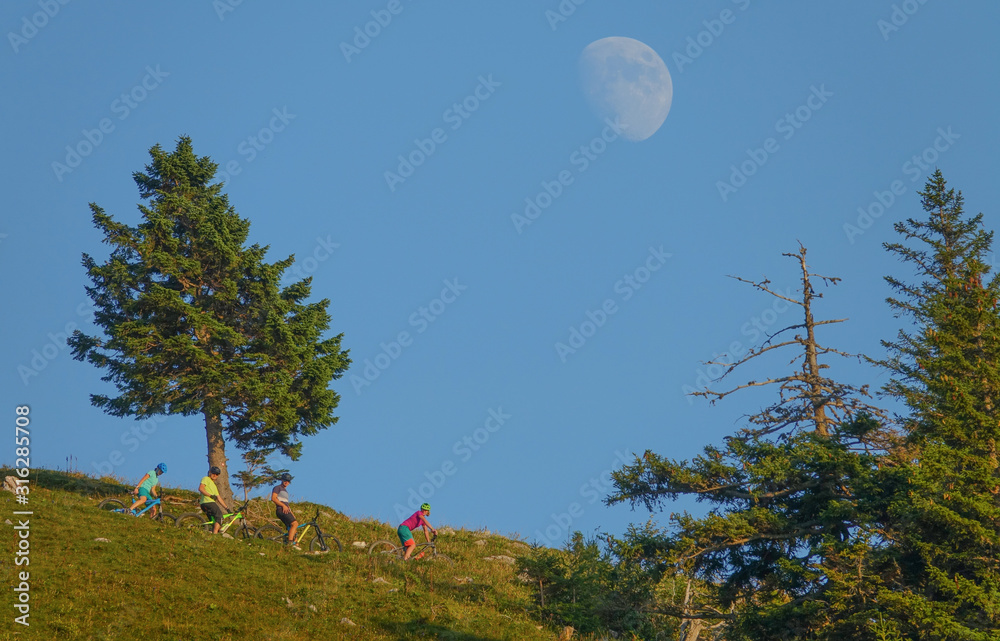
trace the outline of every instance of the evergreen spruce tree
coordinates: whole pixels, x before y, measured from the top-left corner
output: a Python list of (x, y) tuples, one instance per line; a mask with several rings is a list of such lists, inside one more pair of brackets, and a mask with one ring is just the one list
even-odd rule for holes
[(891, 557), (897, 569), (892, 593), (884, 596), (907, 639), (995, 639), (1000, 637), (1000, 510), (997, 503), (1000, 480), (997, 451), (1000, 428), (1000, 321), (997, 305), (1000, 292), (999, 277), (988, 278), (990, 269), (986, 262), (994, 234), (983, 229), (981, 215), (965, 217), (962, 195), (949, 188), (939, 170), (929, 178), (921, 195), (926, 220), (909, 219), (894, 226), (905, 242), (885, 244), (886, 249), (914, 268), (919, 282), (913, 284), (891, 277), (886, 278), (896, 295), (887, 300), (898, 316), (912, 320), (912, 326), (899, 332), (895, 341), (882, 341), (890, 356), (882, 362), (894, 376), (883, 391), (906, 404), (910, 413), (897, 419), (907, 434), (908, 463), (896, 472), (902, 481), (890, 507)]
[(274, 468), (268, 463), (266, 453), (256, 448), (243, 452), (242, 458), (246, 467), (232, 475), (236, 478), (235, 485), (243, 491), (243, 501), (249, 500), (249, 494), (258, 488), (278, 484), (281, 476), (290, 470), (283, 468)]
[(869, 404), (867, 388), (839, 383), (826, 375), (828, 355), (852, 356), (820, 344), (816, 329), (842, 320), (816, 320), (812, 307), (819, 294), (812, 285), (817, 279), (833, 285), (838, 279), (821, 277), (809, 271), (804, 247), (796, 254), (784, 254), (798, 261), (801, 274), (801, 298), (789, 298), (771, 289), (767, 280), (751, 285), (801, 308), (802, 322), (782, 329), (727, 370), (724, 376), (748, 361), (777, 349), (797, 349), (799, 368), (786, 375), (740, 385), (728, 391), (698, 393), (715, 401), (745, 387), (778, 386), (779, 401), (749, 417), (749, 426), (690, 461), (671, 460), (649, 452), (613, 474), (616, 490), (607, 503), (629, 502), (652, 511), (683, 495), (712, 504), (707, 515), (671, 514), (672, 530), (660, 549), (646, 551), (652, 562), (673, 564), (672, 573), (702, 587), (700, 596), (660, 610), (681, 618), (684, 639), (695, 639), (706, 626), (724, 630), (725, 639), (876, 639), (877, 610), (871, 599), (880, 589), (883, 577), (871, 568), (879, 542), (878, 523), (872, 516), (881, 512), (876, 485), (879, 460), (891, 448), (895, 437), (880, 423), (881, 411)]
[(225, 449), (227, 439), (239, 448), (281, 453), (295, 460), (301, 454), (302, 438), (334, 424), (339, 397), (329, 386), (351, 364), (346, 351), (341, 350), (342, 334), (326, 339), (322, 335), (329, 327), (328, 300), (309, 303), (310, 278), (279, 288), (282, 273), (294, 262), (294, 256), (274, 263), (264, 262), (267, 247), (246, 244), (251, 223), (237, 215), (219, 184), (211, 185), (217, 166), (207, 157), (195, 157), (189, 137), (181, 137), (171, 154), (156, 145), (150, 151), (151, 163), (132, 176), (145, 203), (139, 205), (142, 222), (134, 227), (118, 222), (92, 202), (93, 222), (112, 249), (109, 259), (101, 264), (85, 253), (82, 260), (93, 286), (85, 288), (95, 304), (95, 322), (104, 336), (90, 336), (77, 331), (68, 341), (76, 360), (85, 360), (107, 372), (102, 379), (116, 384), (119, 396), (91, 395), (92, 403), (113, 416), (149, 417), (160, 414), (202, 415), (206, 426), (208, 465), (222, 468), (219, 489), (225, 499), (231, 498)]

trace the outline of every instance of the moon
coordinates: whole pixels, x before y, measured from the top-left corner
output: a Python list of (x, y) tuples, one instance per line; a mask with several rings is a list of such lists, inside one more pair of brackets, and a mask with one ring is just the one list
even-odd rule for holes
[(586, 46), (580, 55), (579, 64), (581, 82), (588, 102), (600, 118), (618, 118), (624, 130), (623, 136), (630, 141), (642, 141), (653, 135), (664, 122), (671, 107), (673, 90), (671, 77), (666, 65), (654, 50), (640, 41), (625, 37), (608, 37), (593, 42)]

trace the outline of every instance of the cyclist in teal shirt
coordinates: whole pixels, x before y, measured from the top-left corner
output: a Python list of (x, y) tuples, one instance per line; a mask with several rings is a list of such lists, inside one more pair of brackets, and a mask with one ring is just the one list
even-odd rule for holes
[[(152, 501), (158, 497), (159, 477), (167, 471), (167, 465), (161, 462), (154, 469), (150, 471), (141, 479), (139, 484), (135, 488), (132, 493), (138, 497), (129, 509), (134, 512), (138, 508), (145, 504), (147, 500)], [(156, 508), (153, 509), (155, 515)]]

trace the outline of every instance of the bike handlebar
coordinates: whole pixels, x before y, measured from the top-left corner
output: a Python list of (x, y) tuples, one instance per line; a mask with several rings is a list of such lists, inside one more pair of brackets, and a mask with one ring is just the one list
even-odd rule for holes
[(243, 505), (236, 508), (229, 512), (223, 514), (224, 517), (238, 514), (242, 514), (246, 509), (250, 502), (251, 501), (246, 501)]

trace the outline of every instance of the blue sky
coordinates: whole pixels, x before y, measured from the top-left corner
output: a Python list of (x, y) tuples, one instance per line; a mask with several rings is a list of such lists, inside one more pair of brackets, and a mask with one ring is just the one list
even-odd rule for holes
[[(684, 459), (736, 429), (770, 395), (735, 395), (714, 406), (684, 394), (716, 354), (747, 349), (757, 334), (799, 321), (794, 312), (726, 276), (771, 280), (781, 291), (797, 287), (796, 264), (780, 255), (806, 245), (815, 272), (844, 279), (817, 306), (820, 317), (851, 319), (821, 336), (834, 347), (875, 356), (899, 326), (884, 303), (886, 274), (911, 275), (881, 249), (897, 219), (922, 216), (916, 193), (935, 166), (965, 195), (968, 213), (984, 212), (988, 229), (996, 224), (998, 5), (987, 2), (858, 1), (774, 6), (757, 0), (695, 2), (598, 2), (423, 3), (406, 0), (284, 6), (218, 0), (172, 6), (17, 1), (0, 7), (5, 154), (0, 250), (5, 305), (0, 352), (4, 405), (31, 405), (33, 465), (63, 468), (71, 455), (79, 469), (137, 479), (159, 460), (169, 463), (166, 485), (195, 488), (206, 467), (204, 426), (196, 416), (140, 423), (108, 417), (89, 404), (89, 393), (112, 392), (93, 367), (71, 359), (61, 337), (76, 327), (92, 332), (80, 254), (107, 257), (87, 207), (93, 201), (119, 220), (136, 224), (139, 198), (130, 174), (143, 168), (155, 143), (171, 149), (182, 134), (225, 171), (230, 202), (251, 223), (251, 241), (269, 245), (273, 261), (294, 253), (301, 273), (313, 276), (313, 297), (331, 299), (332, 333), (342, 332), (354, 365), (334, 386), (341, 395), (338, 425), (307, 441), (301, 461), (274, 461), (294, 473), (293, 498), (324, 502), (348, 514), (394, 521), (413, 493), (429, 496), (435, 523), (481, 527), (558, 545), (571, 530), (617, 532), (648, 515), (599, 503), (611, 488), (606, 473), (646, 449)], [(640, 40), (660, 54), (673, 79), (673, 105), (662, 127), (646, 141), (609, 141), (584, 167), (573, 154), (601, 137), (606, 125), (590, 110), (577, 74), (579, 54), (589, 43), (612, 35)], [(514, 218), (564, 172), (573, 178), (529, 225)], [(882, 372), (847, 362), (831, 371), (856, 383), (884, 384)], [(420, 146), (427, 157), (402, 182), (385, 178)], [(782, 370), (790, 354), (734, 377), (732, 384)], [(556, 348), (581, 330), (588, 335), (572, 353)], [(13, 463), (13, 443), (0, 460)]]

